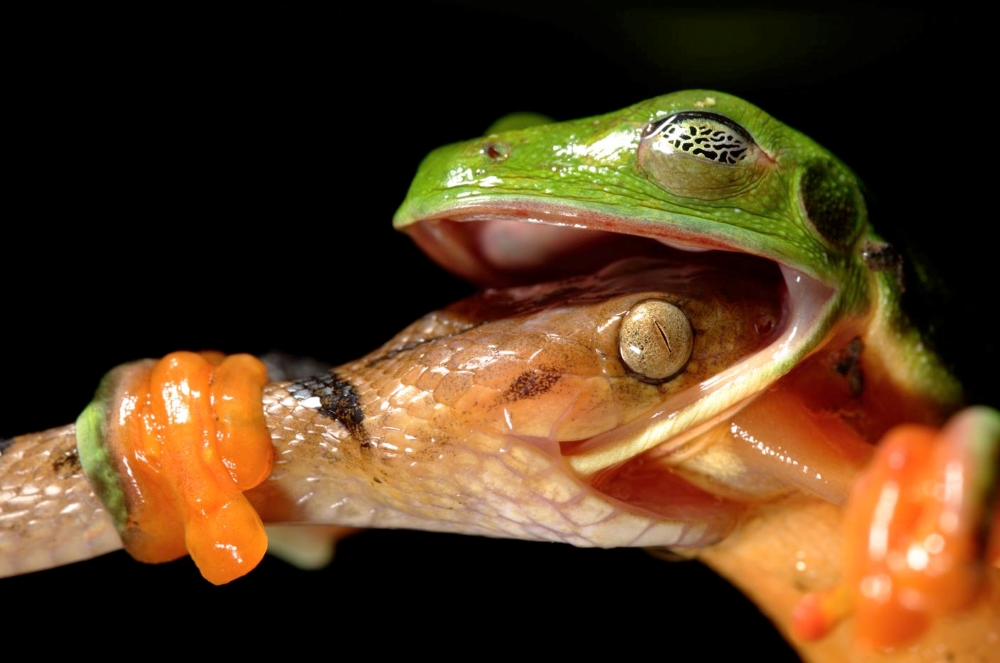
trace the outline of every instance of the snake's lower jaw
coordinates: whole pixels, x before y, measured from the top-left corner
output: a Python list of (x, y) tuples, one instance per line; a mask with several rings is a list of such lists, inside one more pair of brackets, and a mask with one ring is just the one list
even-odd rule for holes
[[(340, 426), (308, 408), (294, 408), (294, 421), (289, 420), (287, 404), (293, 397), (283, 385), (265, 390), (265, 411), (270, 421), (280, 415), (286, 428), (296, 428), (301, 434), (276, 438), (276, 465), (269, 480), (246, 494), (266, 522), (332, 523), (357, 527), (418, 529), (531, 540), (559, 541), (586, 547), (645, 546), (696, 546), (709, 544), (729, 532), (742, 509), (676, 480), (669, 489), (657, 488), (658, 500), (671, 496), (669, 514), (660, 514), (642, 504), (644, 487), (635, 483), (636, 495), (608, 496), (574, 474), (553, 444), (546, 450), (529, 439), (512, 439), (494, 454), (476, 449), (482, 433), (468, 432), (463, 444), (439, 444), (430, 452), (391, 450), (379, 445), (362, 448), (344, 437)], [(620, 498), (635, 498), (636, 506)]]

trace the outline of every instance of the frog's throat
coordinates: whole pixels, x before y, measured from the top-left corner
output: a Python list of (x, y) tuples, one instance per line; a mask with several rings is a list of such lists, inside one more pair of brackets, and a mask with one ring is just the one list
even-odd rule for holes
[[(565, 277), (599, 267), (627, 255), (653, 255), (681, 262), (711, 259), (711, 251), (753, 255), (754, 251), (719, 236), (705, 236), (661, 225), (646, 226), (618, 223), (611, 217), (525, 209), (470, 206), (408, 225), (405, 229), (428, 255), (454, 273), (484, 286), (511, 285)], [(668, 399), (660, 407), (637, 420), (575, 446), (566, 461), (580, 477), (594, 477), (656, 448), (659, 455), (684, 447), (710, 429), (724, 423), (833, 337), (836, 322), (845, 318), (843, 295), (836, 287), (767, 255), (760, 258), (777, 263), (784, 284), (786, 313), (779, 333), (763, 348), (695, 387)], [(839, 499), (836, 489), (826, 498)]]
[(680, 449), (693, 439), (729, 418), (743, 406), (793, 368), (816, 346), (809, 342), (810, 336), (823, 327), (822, 322), (829, 312), (832, 300), (828, 289), (797, 271), (787, 267), (780, 267), (787, 289), (786, 302), (791, 302), (779, 335), (764, 348), (703, 382), (696, 389), (689, 389), (666, 401), (658, 408), (639, 420), (590, 439), (576, 448), (568, 460), (575, 471), (582, 475), (590, 475), (627, 461), (656, 447), (665, 454), (671, 448)]
[[(788, 314), (784, 332), (771, 346), (734, 368), (752, 385), (741, 397), (725, 399), (731, 405), (774, 382), (819, 346), (843, 312), (842, 295), (835, 286), (812, 275), (724, 236), (696, 234), (667, 225), (642, 225), (618, 221), (606, 215), (562, 212), (550, 207), (548, 211), (507, 207), (493, 208), (477, 206), (448, 211), (408, 225), (404, 229), (425, 252), (445, 268), (474, 283), (491, 287), (533, 283), (591, 272), (621, 258), (642, 255), (660, 257), (683, 264), (701, 253), (712, 251), (756, 255), (778, 264), (787, 289)], [(720, 389), (706, 384), (704, 391), (710, 394)]]

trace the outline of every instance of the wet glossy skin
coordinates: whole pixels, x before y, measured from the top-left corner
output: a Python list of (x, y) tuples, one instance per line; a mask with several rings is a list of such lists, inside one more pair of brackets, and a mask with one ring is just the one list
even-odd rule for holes
[[(410, 127), (403, 149), (352, 123), (362, 121), (354, 104), (334, 109), (319, 101), (327, 91), (314, 83), (330, 77), (329, 28), (335, 17), (239, 13), (267, 38), (249, 40), (247, 33), (206, 27), (203, 6), (164, 26), (173, 35), (152, 46), (158, 66), (150, 70), (141, 54), (98, 73), (112, 96), (98, 123), (52, 123), (45, 113), (43, 136), (59, 126), (76, 137), (78, 129), (127, 159), (121, 160), (115, 185), (89, 167), (85, 193), (77, 189), (81, 170), (70, 167), (43, 176), (44, 199), (64, 218), (75, 218), (82, 201), (122, 214), (122, 219), (156, 216), (166, 201), (172, 209), (162, 220), (171, 224), (199, 209), (210, 242), (242, 235), (248, 218), (303, 220), (343, 192), (313, 165), (327, 129), (352, 124), (340, 153), (363, 178), (350, 189), (367, 200), (361, 247), (378, 246), (380, 258), (408, 276), (407, 294), (379, 307), (362, 295), (367, 313), (362, 332), (303, 333), (301, 323), (316, 300), (288, 297), (289, 284), (267, 278), (238, 302), (249, 312), (263, 301), (269, 312), (255, 322), (214, 316), (214, 305), (196, 311), (212, 323), (196, 327), (160, 325), (139, 333), (110, 330), (98, 340), (69, 332), (56, 344), (23, 326), (11, 341), (3, 391), (16, 406), (3, 414), (5, 436), (55, 426), (73, 420), (108, 367), (139, 357), (160, 356), (179, 347), (261, 352), (276, 347), (341, 363), (360, 355), (424, 313), (467, 294), (384, 228), (422, 155), (436, 145), (477, 134), (503, 111), (536, 108), (562, 119), (592, 114), (685, 86), (708, 85), (732, 91), (759, 104), (833, 148), (859, 172), (883, 203), (876, 226), (886, 234), (926, 212), (955, 222), (989, 206), (967, 182), (971, 174), (988, 179), (986, 168), (927, 167), (902, 155), (887, 165), (884, 151), (855, 138), (870, 120), (891, 120), (892, 134), (918, 141), (926, 134), (928, 111), (961, 107), (985, 62), (976, 56), (979, 17), (966, 14), (922, 23), (919, 15), (850, 9), (837, 21), (796, 14), (806, 29), (767, 29), (769, 17), (787, 25), (787, 12), (748, 14), (744, 8), (699, 4), (699, 11), (663, 6), (662, 23), (646, 10), (614, 30), (607, 26), (630, 17), (591, 7), (571, 21), (514, 7), (458, 11), (450, 4), (420, 10), (434, 15), (416, 35), (408, 20), (385, 21), (382, 9), (368, 9), (388, 41), (404, 44), (422, 75), (410, 77), (363, 61), (345, 75), (362, 88), (381, 80), (363, 105), (377, 117), (405, 117)], [(566, 596), (566, 604), (635, 605), (640, 583), (620, 582), (625, 566), (645, 579), (675, 578), (647, 590), (676, 597), (687, 566), (642, 564), (639, 551), (590, 551), (516, 542), (387, 532), (355, 540), (342, 550), (347, 567), (326, 585), (344, 588), (357, 615), (378, 615), (380, 600), (398, 586), (390, 573), (357, 574), (357, 568), (396, 568), (390, 550), (405, 550), (419, 568), (437, 568), (445, 557), (454, 573), (410, 573), (406, 587), (415, 596), (446, 591), (494, 624), (506, 617), (489, 598), (519, 582), (512, 573), (491, 587), (487, 584), (514, 564), (538, 572), (524, 583)], [(932, 226), (923, 231), (929, 256), (958, 284), (953, 294), (952, 337), (938, 348), (965, 369), (964, 386), (979, 390), (977, 401), (998, 402), (988, 373), (991, 333), (977, 324), (975, 287), (993, 274), (988, 246)], [(96, 559), (97, 577), (121, 579), (123, 593), (140, 584), (154, 592), (174, 588), (221, 612), (248, 601), (213, 599), (192, 567), (156, 587), (171, 567), (141, 567), (122, 557), (117, 565)], [(75, 287), (49, 290), (19, 281), (23, 286), (5, 297), (10, 319), (27, 318), (65, 328), (82, 298)], [(295, 229), (274, 237), (277, 251), (263, 262), (319, 264), (328, 253), (329, 235), (301, 237), (302, 223), (288, 221)], [(92, 32), (44, 33), (57, 79), (94, 44)], [(38, 240), (27, 244), (39, 261), (60, 260), (75, 274), (93, 273), (95, 256), (50, 246), (52, 230), (32, 223)], [(703, 639), (728, 630), (696, 615), (671, 600), (660, 604), (668, 627)], [(439, 619), (415, 610), (407, 647), (434, 649), (426, 635), (439, 627)], [(147, 81), (151, 95), (177, 103), (150, 106), (123, 126), (138, 81)], [(726, 42), (689, 38), (691, 21), (702, 28), (719, 19), (728, 27)], [(3, 581), (18, 584), (21, 597), (46, 595), (49, 575)], [(111, 48), (130, 53), (135, 41), (118, 31), (92, 25)], [(465, 614), (451, 625), (488, 639), (496, 630)], [(99, 582), (71, 569), (56, 573), (63, 583), (72, 576), (84, 594), (97, 593)], [(456, 58), (456, 40), (490, 44), (482, 58)], [(54, 99), (49, 108), (64, 108), (66, 89), (32, 76)], [(283, 578), (290, 594), (313, 592), (320, 580), (311, 575), (299, 583)], [(496, 25), (503, 25), (503, 40), (531, 43), (533, 48), (497, 50)], [(662, 641), (632, 642), (630, 651), (662, 652)], [(356, 49), (336, 42), (333, 58), (356, 59)], [(547, 613), (524, 601), (527, 619), (537, 624)], [(571, 583), (541, 570), (577, 568)], [(946, 146), (933, 138), (916, 151), (924, 156)], [(717, 645), (758, 648), (739, 637)], [(758, 25), (775, 36), (760, 49)], [(723, 596), (712, 610), (728, 609), (733, 596)], [(512, 641), (496, 645), (515, 655), (519, 647)], [(299, 613), (299, 625), (308, 631), (312, 616)], [(222, 209), (240, 221), (228, 229)], [(360, 574), (367, 578), (367, 587), (350, 585)], [(191, 47), (174, 51), (175, 35)], [(58, 396), (50, 394), (54, 375), (59, 375)], [(236, 76), (219, 86), (220, 70)], [(161, 142), (149, 127), (168, 129)], [(112, 255), (98, 261), (111, 274)], [(211, 158), (191, 160), (208, 146)], [(559, 63), (558, 84), (548, 63)], [(496, 569), (496, 575), (477, 573), (484, 566)], [(711, 591), (703, 583), (687, 591)], [(281, 564), (266, 561), (264, 573)]]

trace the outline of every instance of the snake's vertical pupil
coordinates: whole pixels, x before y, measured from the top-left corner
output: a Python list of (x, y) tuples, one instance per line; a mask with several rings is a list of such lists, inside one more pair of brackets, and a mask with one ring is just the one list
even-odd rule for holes
[(622, 318), (618, 336), (620, 356), (625, 366), (641, 380), (654, 383), (664, 382), (680, 373), (686, 365), (692, 353), (694, 336), (690, 321), (680, 308), (664, 300), (650, 299), (636, 304)]

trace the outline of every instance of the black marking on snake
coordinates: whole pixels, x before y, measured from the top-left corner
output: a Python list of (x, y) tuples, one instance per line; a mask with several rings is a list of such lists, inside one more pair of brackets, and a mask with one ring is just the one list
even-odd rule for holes
[(0, 439), (0, 456), (7, 449), (11, 447), (14, 443), (14, 439), (12, 438), (10, 439)]
[(365, 416), (359, 404), (359, 393), (353, 384), (339, 376), (335, 371), (295, 381), (287, 389), (299, 402), (318, 397), (320, 403), (320, 412), (342, 424), (355, 439), (359, 441), (361, 447), (366, 448), (372, 444), (368, 434), (363, 425)]
[(541, 368), (526, 371), (519, 375), (499, 397), (499, 402), (514, 402), (535, 397), (547, 392), (561, 379), (561, 374), (550, 369)]
[(52, 466), (57, 475), (61, 477), (67, 477), (82, 471), (82, 467), (79, 457), (78, 449), (74, 447), (53, 458)]

